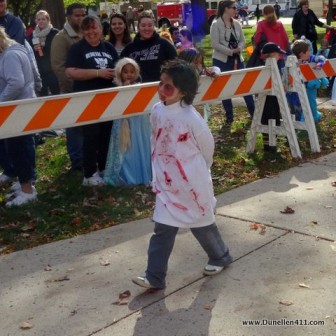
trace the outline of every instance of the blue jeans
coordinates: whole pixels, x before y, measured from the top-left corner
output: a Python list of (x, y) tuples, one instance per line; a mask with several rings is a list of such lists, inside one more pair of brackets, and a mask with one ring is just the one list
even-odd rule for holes
[(23, 136), (9, 138), (5, 140), (8, 150), (9, 158), (13, 165), (14, 173), (18, 178), (20, 183), (24, 183), (36, 180), (37, 176), (36, 175), (35, 145), (35, 144), (33, 135), (25, 135)]
[(78, 126), (80, 127), (74, 127), (66, 128), (65, 132), (66, 132), (67, 147), (67, 151), (71, 161), (72, 168), (81, 168), (83, 164), (83, 136), (82, 127)]
[[(154, 287), (163, 289), (166, 285), (165, 280), (168, 267), (168, 261), (173, 248), (176, 236), (179, 229), (180, 228), (158, 223), (155, 223), (154, 232), (150, 240), (148, 251), (148, 260), (146, 274), (148, 280)], [(216, 266), (228, 266), (232, 261), (229, 251), (221, 236), (215, 223), (208, 226), (197, 228), (191, 228), (192, 233), (209, 257), (208, 264)]]
[(13, 165), (10, 160), (8, 151), (8, 147), (6, 141), (6, 139), (0, 139), (0, 166), (3, 170), (3, 174), (4, 174), (11, 177), (15, 177), (15, 174)]
[[(230, 58), (227, 59), (229, 60), (225, 63), (216, 59), (213, 59), (213, 66), (216, 66), (220, 68), (221, 72), (232, 71), (234, 68), (234, 60)], [(226, 121), (228, 122), (232, 122), (233, 120), (233, 108), (232, 101), (231, 99), (227, 99), (222, 101), (223, 107), (226, 113)], [(254, 100), (252, 95), (246, 95), (248, 96), (244, 96), (244, 99), (248, 109), (248, 111), (251, 117), (253, 116), (255, 108)], [(244, 64), (238, 58), (237, 63), (237, 69), (244, 69)]]

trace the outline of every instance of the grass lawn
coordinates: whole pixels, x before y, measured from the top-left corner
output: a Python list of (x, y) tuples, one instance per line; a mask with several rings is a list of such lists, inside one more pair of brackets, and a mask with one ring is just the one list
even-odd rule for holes
[[(154, 197), (149, 187), (122, 187), (116, 188), (108, 186), (100, 188), (89, 188), (81, 186), (82, 178), (81, 172), (71, 172), (69, 160), (66, 153), (65, 140), (64, 135), (53, 138), (47, 138), (46, 143), (37, 147), (38, 181), (37, 185), (38, 195), (38, 202), (22, 207), (7, 209), (4, 205), (4, 197), (9, 188), (0, 187), (0, 245), (0, 253), (4, 254), (61, 239), (68, 238), (84, 233), (150, 216), (154, 205)], [(254, 154), (250, 155), (246, 153), (247, 135), (250, 123), (246, 108), (240, 107), (235, 109), (235, 121), (230, 129), (224, 125), (224, 116), (222, 107), (218, 105), (211, 105), (212, 117), (209, 124), (216, 142), (214, 161), (212, 171), (215, 193), (218, 194), (267, 176), (275, 175), (282, 171), (299, 164), (304, 161), (327, 154), (335, 150), (336, 146), (336, 114), (332, 111), (324, 111), (324, 118), (317, 128), (321, 147), (321, 153), (311, 153), (307, 133), (303, 131), (298, 132), (298, 138), (302, 152), (303, 160), (293, 160), (283, 138), (277, 143), (281, 153), (273, 154), (263, 153), (261, 135), (258, 136), (257, 146)], [(207, 57), (207, 63), (211, 63), (210, 37), (206, 37), (204, 45)], [(255, 28), (244, 29), (248, 41), (252, 35)]]

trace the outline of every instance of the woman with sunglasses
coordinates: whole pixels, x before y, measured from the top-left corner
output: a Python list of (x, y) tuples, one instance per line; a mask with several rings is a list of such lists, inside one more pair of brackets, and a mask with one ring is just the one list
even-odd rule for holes
[[(244, 68), (243, 58), (241, 52), (245, 45), (245, 38), (240, 23), (233, 18), (236, 14), (237, 9), (235, 5), (235, 1), (229, 0), (219, 2), (217, 16), (211, 25), (210, 32), (211, 44), (213, 49), (213, 53), (212, 57), (213, 61), (213, 66), (216, 66), (220, 68), (222, 72), (227, 71)], [(231, 99), (227, 99), (222, 101), (224, 109), (226, 113), (226, 123), (230, 125), (233, 121), (233, 107)], [(253, 97), (250, 95), (244, 97), (250, 115), (252, 118), (254, 111), (254, 102)]]

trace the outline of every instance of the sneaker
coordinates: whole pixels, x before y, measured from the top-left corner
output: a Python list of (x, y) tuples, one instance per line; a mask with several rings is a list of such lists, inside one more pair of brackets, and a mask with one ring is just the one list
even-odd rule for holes
[(216, 266), (208, 264), (207, 264), (204, 269), (203, 272), (204, 275), (215, 275), (221, 272), (225, 267), (223, 266)]
[(155, 288), (155, 287), (151, 285), (146, 277), (147, 276), (139, 276), (137, 277), (132, 279), (132, 282), (137, 285), (148, 289)]
[(10, 189), (12, 192), (16, 192), (21, 190), (21, 185), (19, 181), (14, 182), (10, 187)]
[(100, 177), (98, 172), (95, 172), (91, 177), (87, 178), (84, 177), (83, 183), (83, 186), (101, 186), (105, 184), (104, 180)]
[(9, 176), (3, 173), (1, 173), (0, 176), (0, 184), (6, 184), (14, 181), (16, 179), (14, 178)]
[(33, 192), (31, 193), (26, 193), (22, 191), (20, 191), (18, 192), (13, 200), (7, 202), (6, 205), (8, 207), (16, 206), (20, 206), (30, 202), (38, 200), (37, 199), (37, 193), (35, 187), (33, 187)]
[(216, 266), (208, 264), (205, 267), (203, 271), (203, 274), (206, 275), (215, 275), (219, 273), (229, 266), (232, 262), (233, 260), (229, 252), (227, 252), (226, 263), (224, 266)]

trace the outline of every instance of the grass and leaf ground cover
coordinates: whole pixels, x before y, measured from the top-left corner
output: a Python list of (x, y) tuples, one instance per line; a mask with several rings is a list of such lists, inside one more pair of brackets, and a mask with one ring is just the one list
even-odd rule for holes
[[(67, 238), (127, 222), (151, 216), (154, 204), (154, 197), (150, 188), (145, 186), (116, 188), (109, 186), (98, 188), (82, 187), (82, 172), (70, 172), (70, 163), (67, 156), (64, 135), (53, 138), (47, 138), (45, 144), (38, 146), (37, 151), (38, 189), (38, 202), (25, 206), (7, 209), (4, 205), (5, 195), (10, 191), (5, 187), (0, 185), (0, 254), (8, 253)], [(279, 153), (273, 154), (264, 153), (261, 135), (258, 136), (256, 149), (253, 154), (246, 154), (247, 137), (250, 124), (246, 108), (240, 107), (235, 109), (235, 120), (231, 127), (226, 127), (223, 110), (220, 105), (211, 105), (212, 117), (209, 122), (216, 144), (212, 173), (215, 193), (219, 194), (261, 178), (272, 176), (303, 162), (329, 153), (336, 150), (336, 111), (324, 111), (324, 119), (316, 126), (321, 146), (321, 153), (311, 153), (309, 141), (306, 131), (297, 132), (303, 160), (296, 160), (292, 158), (288, 147), (284, 138), (278, 138), (278, 145)], [(206, 64), (211, 65), (211, 50), (209, 36), (204, 41), (203, 46), (206, 56)], [(248, 42), (251, 38), (256, 28), (245, 28), (244, 33)], [(324, 31), (319, 30), (320, 38)], [(288, 32), (290, 27), (286, 25)]]
[[(53, 138), (47, 138), (45, 143), (37, 147), (38, 177), (37, 187), (38, 193), (38, 202), (21, 207), (9, 208), (4, 207), (4, 198), (9, 188), (0, 187), (0, 253), (7, 253), (86, 233), (119, 224), (151, 216), (154, 204), (154, 196), (150, 188), (145, 186), (131, 187), (115, 187), (109, 186), (92, 188), (82, 186), (82, 172), (70, 172), (70, 163), (66, 154), (65, 137), (63, 135)], [(298, 138), (303, 157), (302, 161), (293, 159), (284, 138), (278, 138), (278, 144), (279, 152), (275, 154), (264, 153), (261, 135), (257, 139), (256, 151), (252, 154), (245, 153), (250, 123), (246, 108), (241, 107), (235, 108), (235, 120), (231, 127), (225, 125), (225, 120), (222, 107), (218, 105), (211, 105), (212, 115), (209, 124), (214, 136), (216, 144), (212, 173), (215, 193), (219, 194), (261, 178), (273, 176), (289, 168), (300, 164), (305, 161), (327, 154), (335, 150), (336, 144), (336, 115), (334, 111), (324, 111), (324, 118), (317, 128), (321, 146), (321, 153), (311, 153), (307, 132), (299, 131)]]

